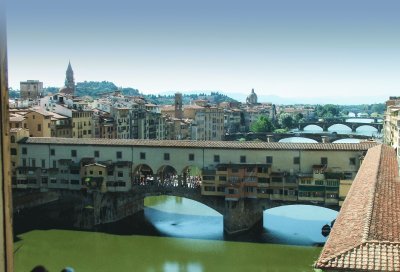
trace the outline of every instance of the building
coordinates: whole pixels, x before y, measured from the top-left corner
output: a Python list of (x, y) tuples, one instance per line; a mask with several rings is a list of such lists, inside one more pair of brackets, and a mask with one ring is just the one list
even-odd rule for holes
[(60, 93), (68, 95), (75, 95), (76, 88), (75, 83), (74, 77), (74, 73), (72, 69), (71, 63), (69, 62), (66, 72), (65, 85), (59, 90), (59, 94)]
[(224, 111), (219, 108), (211, 106), (207, 106), (205, 107), (201, 107), (196, 110), (191, 129), (191, 140), (212, 141), (220, 141), (224, 139)]
[(254, 90), (255, 89), (252, 89), (250, 94), (247, 96), (246, 100), (246, 104), (253, 106), (258, 104), (258, 99), (256, 94)]
[(17, 177), (16, 169), (19, 161), (18, 142), (20, 140), (26, 137), (29, 137), (29, 130), (19, 127), (21, 128), (11, 128), (10, 131), (10, 146), (11, 170), (12, 182), (15, 186), (16, 184), (16, 175)]
[(398, 157), (399, 159), (399, 145), (400, 137), (399, 139), (400, 117), (399, 113), (400, 111), (400, 97), (390, 97), (388, 101), (386, 101), (386, 111), (384, 117), (383, 132), (384, 136), (383, 137), (384, 143), (393, 147), (396, 151)]
[[(19, 142), (18, 151), (19, 155), (16, 188), (67, 188), (75, 190), (86, 188), (85, 179), (103, 177), (104, 186), (103, 190), (130, 190), (132, 183), (139, 181), (146, 182), (149, 176), (154, 180), (165, 180), (174, 176), (178, 180), (186, 180), (188, 167), (200, 169), (198, 179), (202, 195), (219, 196), (228, 201), (237, 201), (242, 198), (257, 198), (334, 206), (339, 204), (339, 188), (342, 180), (353, 180), (361, 164), (364, 153), (377, 143), (368, 142), (357, 144), (299, 144), (254, 142), (250, 143), (211, 141), (163, 141), (119, 139), (115, 140), (103, 139), (34, 138), (28, 138)], [(95, 163), (99, 174), (84, 168)]]
[(51, 137), (51, 119), (52, 115), (51, 113), (46, 111), (39, 108), (32, 108), (24, 115), (26, 119), (27, 129), (28, 127), (30, 137)]
[(20, 96), (21, 100), (31, 100), (35, 101), (39, 99), (39, 98), (43, 96), (43, 82), (41, 82), (37, 80), (26, 80), (28, 81), (20, 82)]

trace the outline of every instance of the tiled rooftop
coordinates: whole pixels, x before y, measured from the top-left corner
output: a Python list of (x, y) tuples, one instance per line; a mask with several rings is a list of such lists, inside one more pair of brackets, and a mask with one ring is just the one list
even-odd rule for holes
[(315, 266), (325, 271), (400, 271), (400, 185), (395, 151), (387, 146), (379, 145), (369, 150), (348, 194), (328, 239)]
[(95, 138), (83, 139), (71, 138), (32, 137), (23, 139), (20, 143), (35, 144), (62, 144), (85, 145), (108, 145), (131, 146), (164, 147), (187, 148), (199, 148), (248, 149), (284, 150), (316, 150), (314, 151), (332, 150), (365, 151), (378, 144), (374, 142), (352, 143), (281, 143), (275, 142), (271, 143), (263, 142), (255, 142), (211, 141), (200, 141), (178, 140), (153, 140), (131, 139), (103, 139)]

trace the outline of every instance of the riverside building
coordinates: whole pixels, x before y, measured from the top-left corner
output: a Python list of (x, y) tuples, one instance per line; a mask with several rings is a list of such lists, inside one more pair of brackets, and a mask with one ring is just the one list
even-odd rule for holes
[(217, 196), (229, 201), (237, 201), (243, 198), (261, 198), (282, 201), (319, 204), (329, 206), (338, 206), (343, 200), (361, 164), (366, 151), (377, 143), (368, 142), (357, 144), (306, 144), (243, 142), (154, 140), (46, 138), (24, 138), (18, 142), (18, 159), (13, 187), (45, 190), (52, 189), (64, 189), (75, 190), (96, 188), (103, 191), (130, 191), (135, 184), (151, 182), (169, 182), (183, 186), (198, 187), (202, 195)]

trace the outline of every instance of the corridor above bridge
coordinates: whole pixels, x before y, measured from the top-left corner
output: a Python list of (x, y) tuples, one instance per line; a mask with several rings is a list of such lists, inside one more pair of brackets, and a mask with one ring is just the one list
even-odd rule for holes
[(398, 168), (395, 151), (387, 146), (380, 145), (369, 149), (365, 159), (354, 181), (328, 239), (315, 266), (324, 271), (400, 271), (400, 184), (398, 174)]

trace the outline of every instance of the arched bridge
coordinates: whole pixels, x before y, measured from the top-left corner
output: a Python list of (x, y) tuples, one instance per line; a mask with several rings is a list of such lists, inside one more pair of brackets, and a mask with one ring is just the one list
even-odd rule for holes
[(353, 122), (349, 122), (337, 120), (328, 120), (324, 121), (308, 122), (300, 123), (298, 129), (303, 132), (304, 128), (310, 125), (315, 125), (321, 127), (324, 131), (328, 131), (329, 128), (334, 125), (339, 124), (344, 125), (348, 127), (354, 132), (356, 132), (357, 128), (358, 128), (362, 126), (370, 126), (376, 128), (380, 134), (383, 127), (383, 123), (371, 123)]
[(46, 192), (21, 192), (14, 200), (13, 205), (16, 212), (25, 208), (34, 208), (33, 202), (29, 201), (29, 206), (25, 206), (27, 197), (29, 198), (33, 194), (37, 202), (36, 206), (51, 203), (51, 207), (56, 210), (51, 212), (53, 216), (58, 212), (62, 215), (66, 208), (74, 211), (74, 218), (71, 218), (75, 227), (86, 229), (92, 229), (99, 225), (115, 222), (125, 218), (143, 210), (145, 197), (164, 195), (183, 197), (199, 202), (220, 213), (223, 217), (224, 231), (229, 234), (233, 234), (246, 231), (256, 226), (262, 226), (264, 210), (280, 206), (300, 204), (315, 205), (338, 210), (339, 206), (335, 205), (331, 206), (327, 206), (322, 203), (313, 203), (301, 201), (294, 199), (290, 201), (284, 199), (276, 198), (272, 199), (268, 198), (242, 198), (237, 201), (226, 201), (224, 197), (207, 195), (202, 195), (199, 187), (191, 187), (187, 185), (175, 185), (159, 183), (154, 184), (135, 184), (129, 192), (111, 192), (103, 193), (98, 190), (90, 191), (75, 191), (54, 189)]

